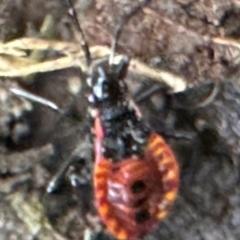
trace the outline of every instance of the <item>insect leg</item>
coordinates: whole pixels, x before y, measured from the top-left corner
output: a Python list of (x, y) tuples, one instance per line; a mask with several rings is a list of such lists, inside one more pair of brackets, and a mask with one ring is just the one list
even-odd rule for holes
[(138, 92), (137, 93), (135, 98), (135, 102), (138, 104), (146, 100), (154, 94), (162, 90), (163, 88), (163, 86), (154, 84), (155, 85), (153, 85), (149, 88), (146, 89), (146, 86), (143, 86), (141, 90), (140, 88), (140, 91), (143, 89), (144, 91), (141, 92), (142, 93)]
[(60, 168), (59, 168), (57, 172), (49, 183), (46, 190), (48, 194), (49, 193), (52, 193), (58, 189), (58, 185), (59, 186), (62, 179), (62, 177), (64, 177), (69, 167), (72, 164), (73, 160), (71, 156), (65, 161), (64, 161)]
[[(80, 222), (85, 225), (91, 225), (88, 220), (87, 216), (91, 213), (92, 209), (92, 203), (91, 199), (93, 198), (93, 194), (92, 189), (91, 182), (88, 177), (80, 174), (78, 174), (73, 171), (70, 175), (69, 178), (74, 194), (75, 198), (77, 199), (78, 211), (80, 219)], [(83, 172), (87, 169), (83, 167)], [(89, 175), (90, 177), (90, 172)]]
[[(52, 179), (49, 183), (46, 191), (48, 192), (46, 193), (53, 193), (57, 189), (60, 184), (62, 179), (66, 174), (70, 166), (78, 165), (77, 164), (77, 163), (81, 165), (81, 172), (82, 170), (82, 169), (86, 163), (87, 162), (91, 162), (90, 156), (89, 152), (91, 152), (91, 148), (92, 146), (88, 138), (84, 143), (80, 144), (68, 158), (62, 164)], [(71, 177), (70, 176), (70, 181), (73, 186)], [(76, 157), (77, 155), (77, 159)]]
[(44, 98), (31, 93), (22, 89), (13, 87), (9, 89), (14, 94), (20, 97), (22, 97), (29, 100), (33, 102), (35, 102), (48, 107), (55, 111), (56, 111), (61, 114), (64, 114), (64, 112), (58, 105), (51, 101)]
[(87, 228), (84, 233), (84, 237), (83, 240), (117, 240), (111, 236), (104, 231), (94, 231), (88, 228)]

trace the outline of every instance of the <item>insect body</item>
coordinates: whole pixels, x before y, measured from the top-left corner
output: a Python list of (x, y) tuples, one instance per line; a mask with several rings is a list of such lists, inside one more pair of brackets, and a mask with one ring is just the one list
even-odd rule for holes
[[(124, 20), (117, 29), (112, 47), (112, 53), (109, 59), (102, 59), (95, 64), (91, 63), (91, 56), (80, 25), (77, 20), (76, 13), (71, 0), (67, 0), (71, 15), (80, 34), (82, 48), (85, 54), (88, 69), (86, 81), (91, 91), (88, 97), (89, 105), (89, 114), (92, 125), (94, 149), (94, 164), (93, 175), (94, 199), (95, 205), (101, 220), (105, 225), (108, 231), (116, 238), (122, 240), (129, 240), (140, 238), (147, 234), (157, 223), (165, 218), (176, 197), (179, 183), (179, 169), (173, 153), (162, 137), (150, 129), (144, 121), (139, 110), (129, 95), (127, 86), (124, 81), (127, 72), (130, 59), (125, 55), (116, 65), (114, 62), (114, 50), (116, 47), (116, 43), (125, 22)], [(56, 175), (50, 183), (47, 190), (49, 192), (53, 192), (62, 175), (66, 173), (68, 168), (74, 161), (70, 158), (60, 168)], [(142, 7), (150, 0), (142, 0), (142, 4), (136, 7), (125, 17), (126, 21)], [(42, 103), (42, 98), (33, 97), (22, 92), (20, 95)], [(59, 109), (49, 101), (44, 101), (44, 104), (56, 110)], [(75, 176), (71, 180), (72, 186), (76, 188), (78, 186)]]
[(161, 137), (149, 129), (144, 122), (140, 112), (128, 94), (127, 86), (124, 80), (128, 69), (129, 59), (126, 55), (122, 58), (118, 64), (114, 64), (114, 51), (116, 47), (117, 41), (123, 27), (127, 20), (146, 4), (150, 0), (143, 0), (141, 4), (132, 9), (125, 17), (116, 32), (112, 47), (112, 53), (110, 54), (109, 61), (103, 60), (96, 64), (91, 64), (91, 57), (73, 6), (72, 2), (68, 0), (71, 15), (78, 30), (81, 35), (81, 44), (86, 56), (86, 61), (89, 67), (87, 75), (87, 83), (91, 89), (91, 94), (88, 96), (90, 117), (93, 124), (94, 144), (94, 152), (95, 158), (94, 162), (93, 179), (95, 205), (101, 219), (110, 233), (115, 237), (122, 240), (135, 239), (143, 236), (149, 232), (156, 223), (165, 218), (172, 204), (176, 197), (179, 183), (179, 172), (178, 165), (171, 150)]
[(152, 227), (161, 220), (165, 218), (172, 204), (176, 197), (179, 183), (179, 172), (177, 163), (171, 150), (162, 137), (150, 130), (143, 121), (139, 111), (127, 94), (127, 87), (124, 79), (128, 64), (129, 59), (124, 56), (118, 65), (97, 66), (92, 75), (88, 81), (92, 89), (92, 93), (89, 97), (92, 109), (94, 119), (95, 149), (95, 163), (93, 179), (94, 181), (95, 203), (101, 218), (109, 232), (119, 239), (133, 239), (141, 237), (148, 233)]

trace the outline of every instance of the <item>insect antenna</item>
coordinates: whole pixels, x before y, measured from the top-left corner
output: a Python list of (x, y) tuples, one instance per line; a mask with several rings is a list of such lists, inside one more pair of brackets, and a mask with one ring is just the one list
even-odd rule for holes
[(114, 37), (112, 41), (111, 48), (111, 50), (109, 58), (109, 65), (112, 65), (113, 63), (115, 53), (117, 45), (117, 43), (121, 35), (124, 25), (126, 25), (131, 18), (133, 16), (144, 6), (150, 2), (152, 0), (141, 0), (139, 4), (135, 6), (130, 10), (125, 13), (125, 16), (123, 16), (121, 21), (118, 25), (115, 32)]
[(86, 40), (82, 29), (78, 19), (77, 16), (77, 14), (73, 3), (72, 0), (66, 0), (67, 5), (69, 8), (69, 14), (71, 17), (76, 29), (77, 29), (79, 34), (77, 34), (78, 39), (85, 56), (87, 66), (90, 66), (91, 62), (91, 55), (90, 53), (88, 44)]

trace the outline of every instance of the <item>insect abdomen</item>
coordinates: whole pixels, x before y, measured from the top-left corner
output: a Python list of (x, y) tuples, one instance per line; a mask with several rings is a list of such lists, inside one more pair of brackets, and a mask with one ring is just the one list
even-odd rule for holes
[(154, 225), (166, 217), (172, 204), (176, 197), (179, 183), (179, 171), (177, 163), (173, 154), (169, 147), (159, 135), (152, 133), (149, 138), (144, 154), (141, 156), (134, 156), (116, 163), (113, 163), (101, 156), (96, 163), (94, 176), (95, 194), (96, 205), (100, 216), (109, 232), (119, 239), (133, 239), (144, 235), (149, 232)]

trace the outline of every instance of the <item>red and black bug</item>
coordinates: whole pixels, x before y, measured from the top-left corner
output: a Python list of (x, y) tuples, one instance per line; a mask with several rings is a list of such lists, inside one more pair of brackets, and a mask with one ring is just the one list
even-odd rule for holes
[[(94, 66), (87, 79), (88, 85), (92, 89), (92, 93), (88, 96), (91, 116), (93, 120), (94, 144), (94, 148), (95, 160), (93, 174), (95, 204), (100, 217), (106, 226), (107, 230), (118, 239), (133, 239), (141, 237), (148, 233), (153, 226), (161, 220), (165, 218), (172, 204), (176, 197), (179, 183), (179, 172), (178, 165), (172, 152), (161, 136), (160, 136), (147, 127), (139, 111), (128, 94), (127, 86), (124, 80), (129, 64), (129, 58), (125, 55), (117, 65), (112, 62), (113, 52), (109, 62), (102, 62)], [(129, 17), (143, 5), (139, 5), (128, 14)], [(87, 62), (90, 62), (88, 51), (86, 52)], [(117, 41), (118, 32), (115, 39)], [(113, 50), (116, 43), (114, 43)]]
[[(157, 223), (165, 218), (177, 195), (179, 183), (179, 168), (173, 152), (163, 138), (155, 132), (150, 129), (144, 121), (139, 110), (134, 102), (131, 98), (126, 84), (124, 80), (127, 72), (130, 59), (125, 55), (116, 65), (114, 62), (114, 53), (117, 41), (123, 27), (126, 22), (131, 16), (141, 9), (141, 7), (150, 1), (145, 0), (131, 10), (125, 17), (117, 29), (112, 46), (112, 50), (109, 59), (102, 59), (96, 63), (92, 63), (90, 52), (79, 23), (71, 0), (67, 0), (71, 15), (76, 26), (81, 36), (81, 43), (89, 70), (86, 74), (86, 81), (91, 91), (88, 96), (89, 108), (89, 112), (88, 120), (92, 123), (94, 162), (92, 177), (94, 192), (94, 203), (100, 218), (106, 227), (107, 231), (112, 234), (115, 238), (123, 240), (140, 238), (147, 234)], [(56, 186), (59, 179), (66, 171), (68, 167), (73, 163), (71, 159), (65, 162), (49, 185), (48, 192), (52, 192)], [(72, 178), (72, 185), (76, 188), (74, 180)]]
[(177, 163), (171, 150), (162, 137), (149, 129), (143, 121), (138, 109), (130, 98), (127, 93), (127, 87), (124, 79), (129, 60), (127, 57), (123, 57), (119, 65), (115, 65), (97, 66), (88, 80), (93, 90), (89, 97), (92, 107), (94, 122), (93, 128), (95, 137), (94, 142), (95, 161), (93, 175), (95, 199), (95, 203), (99, 214), (107, 229), (111, 233), (118, 239), (133, 239), (141, 237), (148, 233), (152, 227), (161, 220), (165, 218), (172, 204), (176, 197), (179, 183), (179, 172)]

